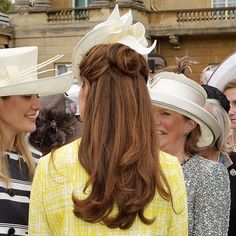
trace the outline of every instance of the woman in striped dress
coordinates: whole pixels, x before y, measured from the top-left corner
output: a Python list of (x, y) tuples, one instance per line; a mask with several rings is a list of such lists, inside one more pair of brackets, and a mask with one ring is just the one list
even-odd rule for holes
[[(26, 137), (28, 132), (33, 132), (36, 128), (35, 122), (40, 108), (38, 94), (43, 95), (50, 93), (58, 93), (66, 91), (72, 83), (69, 73), (61, 77), (63, 78), (54, 78), (37, 80), (37, 68), (41, 65), (37, 65), (37, 55), (38, 51), (37, 47), (23, 47), (21, 48), (1, 49), (0, 52), (0, 235), (28, 235), (28, 214), (31, 185), (32, 179), (35, 171), (35, 167), (37, 160), (40, 156), (36, 151), (31, 152)], [(58, 80), (63, 81), (60, 88), (57, 87)]]

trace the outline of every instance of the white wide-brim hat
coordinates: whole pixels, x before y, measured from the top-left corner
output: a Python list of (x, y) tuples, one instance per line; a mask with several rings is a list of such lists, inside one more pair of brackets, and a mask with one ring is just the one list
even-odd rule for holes
[(55, 61), (62, 57), (60, 54), (40, 64), (37, 64), (38, 56), (38, 49), (35, 45), (30, 47), (22, 47), (14, 48), (0, 49), (0, 96), (24, 95), (29, 94), (37, 94), (41, 96), (49, 95), (54, 94), (63, 93), (68, 90), (71, 86), (73, 81), (73, 73), (69, 72), (56, 76), (38, 79), (38, 74), (42, 74), (51, 70), (39, 71), (38, 70)]
[(201, 131), (201, 135), (198, 142), (198, 147), (206, 147), (214, 143), (220, 135), (221, 129), (216, 120), (209, 112), (204, 109), (204, 105), (207, 97), (205, 90), (198, 84), (194, 81), (188, 78), (182, 74), (178, 74), (171, 72), (163, 72), (156, 74), (153, 79), (149, 82), (148, 87), (149, 93), (153, 104), (159, 107), (168, 109), (174, 111), (183, 115), (195, 121), (200, 127)]
[(217, 88), (222, 91), (223, 91), (225, 86), (229, 81), (234, 80), (236, 79), (236, 52), (235, 52), (225, 59), (215, 70), (210, 77), (207, 83), (209, 85)]
[(72, 70), (75, 76), (79, 79), (79, 65), (83, 58), (90, 49), (95, 46), (101, 44), (105, 44), (120, 43), (130, 47), (132, 49), (142, 55), (146, 55), (150, 53), (154, 49), (156, 45), (156, 41), (148, 48), (148, 43), (145, 37), (145, 28), (143, 24), (139, 22), (132, 24), (133, 20), (131, 11), (127, 12), (126, 14), (121, 17), (119, 11), (118, 5), (116, 5), (114, 9), (107, 19), (107, 20), (97, 25), (81, 39), (75, 48), (72, 57)]

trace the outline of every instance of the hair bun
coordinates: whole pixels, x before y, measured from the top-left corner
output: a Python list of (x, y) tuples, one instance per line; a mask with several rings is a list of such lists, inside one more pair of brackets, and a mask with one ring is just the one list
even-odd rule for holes
[(109, 62), (113, 65), (121, 72), (130, 76), (135, 76), (139, 74), (141, 65), (140, 60), (141, 55), (140, 55), (135, 51), (127, 46), (121, 44), (117, 44), (117, 47), (120, 47), (120, 50), (117, 51), (117, 48), (113, 46), (112, 49), (111, 53), (107, 54), (107, 58)]

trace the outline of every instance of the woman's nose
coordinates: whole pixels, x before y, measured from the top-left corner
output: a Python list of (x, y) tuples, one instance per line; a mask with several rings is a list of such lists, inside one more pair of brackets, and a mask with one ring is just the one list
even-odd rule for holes
[(230, 109), (228, 113), (228, 115), (233, 115), (235, 112), (235, 107), (233, 107), (230, 103)]
[(33, 95), (32, 100), (32, 105), (34, 109), (39, 110), (40, 110), (40, 103), (38, 95)]

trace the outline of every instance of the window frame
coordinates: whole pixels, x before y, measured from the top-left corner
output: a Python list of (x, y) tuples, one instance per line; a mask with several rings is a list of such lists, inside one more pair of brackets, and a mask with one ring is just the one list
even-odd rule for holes
[[(84, 2), (84, 6), (81, 7), (88, 7), (90, 3), (94, 1), (92, 0), (91, 1), (89, 4), (89, 0), (83, 0)], [(79, 7), (80, 6), (76, 6), (76, 0), (74, 0), (72, 6), (73, 4), (73, 8)]]
[[(222, 4), (224, 1), (224, 6), (216, 6), (215, 3), (216, 5), (215, 0), (212, 0), (212, 8), (223, 7), (229, 7), (229, 4), (230, 3), (232, 2), (232, 4), (230, 7), (232, 6), (236, 6), (236, 5), (236, 0), (225, 0), (221, 0)], [(235, 1), (235, 2), (234, 2), (232, 1)]]
[[(55, 67), (53, 68), (55, 68), (55, 72), (56, 76), (60, 75), (67, 72), (71, 70), (71, 65), (68, 63), (55, 63)], [(67, 70), (62, 73), (58, 73), (61, 72), (59, 68), (60, 66), (66, 68)]]

